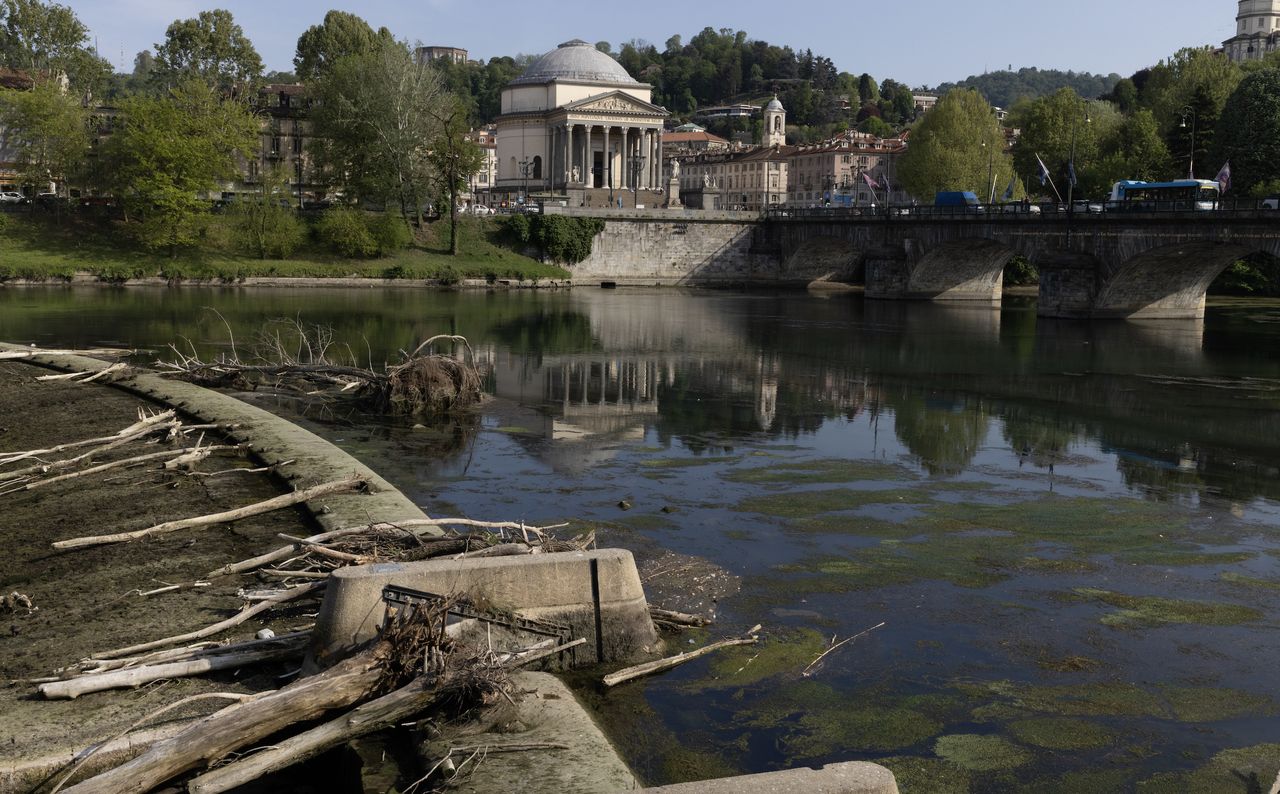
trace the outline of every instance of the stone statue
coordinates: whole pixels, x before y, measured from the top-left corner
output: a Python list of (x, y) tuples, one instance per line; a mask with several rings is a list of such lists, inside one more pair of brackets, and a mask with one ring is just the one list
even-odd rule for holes
[(580, 181), (581, 172), (579, 166), (574, 165), (571, 170), (572, 182), (576, 183)]
[(709, 189), (713, 187), (713, 182), (712, 178), (710, 174), (704, 174), (703, 179), (703, 184), (704, 188)]
[(679, 179), (681, 174), (681, 162), (673, 159), (671, 169), (673, 179)]

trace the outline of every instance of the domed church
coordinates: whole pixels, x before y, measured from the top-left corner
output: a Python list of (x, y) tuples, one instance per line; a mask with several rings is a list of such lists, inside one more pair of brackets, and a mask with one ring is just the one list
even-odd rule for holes
[(652, 102), (652, 86), (634, 81), (614, 59), (583, 40), (568, 41), (535, 61), (523, 74), (504, 89), (496, 139), (498, 166), (496, 192), (510, 194), (551, 194), (569, 197), (574, 207), (592, 190), (608, 190), (610, 194), (659, 189), (662, 176), (662, 130), (669, 113)]

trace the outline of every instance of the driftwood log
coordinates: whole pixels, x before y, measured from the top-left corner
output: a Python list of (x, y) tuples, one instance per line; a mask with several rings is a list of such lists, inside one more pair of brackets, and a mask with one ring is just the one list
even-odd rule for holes
[(623, 669), (604, 677), (603, 682), (606, 686), (611, 687), (642, 677), (673, 668), (728, 647), (757, 644), (758, 634), (762, 627), (758, 624), (748, 632), (749, 636), (719, 641), (693, 651)]
[(223, 709), (173, 737), (156, 743), (146, 752), (120, 766), (67, 789), (78, 794), (143, 794), (179, 775), (205, 767), (243, 748), (257, 746), (262, 740), (290, 726), (323, 718), (327, 713), (375, 698), (413, 678), (427, 648), (446, 654), (452, 643), (444, 634), (444, 617), (452, 604), (444, 604), (437, 612), (394, 625), (364, 651), (325, 671), (249, 701)]
[(293, 635), (288, 641), (275, 641), (273, 646), (264, 645), (252, 650), (229, 650), (224, 653), (204, 655), (198, 658), (161, 664), (136, 666), (44, 684), (37, 689), (47, 699), (73, 699), (81, 695), (114, 689), (135, 688), (159, 680), (193, 677), (209, 673), (298, 657), (305, 649), (311, 633)]
[(342, 480), (327, 483), (244, 507), (211, 515), (174, 521), (135, 531), (98, 536), (81, 537), (53, 543), (53, 548), (63, 550), (127, 542), (183, 530), (231, 522), (271, 512), (332, 494), (354, 492), (367, 487), (367, 482), (358, 476)]

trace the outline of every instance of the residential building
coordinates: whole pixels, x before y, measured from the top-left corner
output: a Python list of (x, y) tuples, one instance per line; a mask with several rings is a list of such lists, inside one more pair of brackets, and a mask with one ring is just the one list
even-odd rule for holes
[(709, 210), (736, 210), (759, 211), (784, 203), (787, 198), (788, 172), (788, 159), (784, 148), (755, 148), (710, 152), (672, 159), (680, 164), (679, 177), (681, 200), (686, 207)]
[(821, 144), (789, 147), (787, 151), (789, 181), (787, 202), (793, 206), (855, 206), (866, 207), (876, 204), (907, 202), (909, 198), (897, 184), (896, 166), (898, 157), (907, 149), (903, 139), (879, 139), (867, 134), (850, 131), (845, 136)]
[(1236, 22), (1236, 36), (1224, 42), (1223, 49), (1228, 58), (1237, 63), (1254, 60), (1260, 60), (1280, 47), (1280, 0), (1239, 0)]
[(468, 62), (469, 51), (461, 48), (438, 46), (426, 46), (418, 48), (416, 52), (419, 64), (443, 59), (457, 64), (464, 64)]
[(262, 176), (277, 167), (287, 179), (291, 196), (302, 205), (326, 199), (327, 188), (319, 182), (307, 149), (307, 142), (311, 135), (310, 123), (306, 120), (306, 113), (311, 104), (304, 85), (298, 84), (268, 84), (259, 89), (254, 109), (259, 113), (261, 134), (259, 150), (256, 157), (248, 160), (243, 164), (240, 183), (224, 185), (224, 193), (231, 194), (257, 190), (261, 184)]
[(485, 199), (491, 196), (491, 190), (497, 181), (498, 170), (496, 128), (486, 127), (474, 131), (467, 137), (480, 148), (482, 157), (479, 171), (471, 176), (468, 181), (468, 194), (461, 197), (465, 205), (476, 203), (485, 203)]
[(917, 115), (922, 115), (933, 109), (939, 101), (939, 96), (929, 93), (918, 93), (913, 95), (913, 103), (915, 107)]
[(701, 108), (695, 112), (695, 116), (708, 119), (720, 119), (751, 118), (759, 111), (759, 107), (751, 104), (736, 104), (730, 105)]

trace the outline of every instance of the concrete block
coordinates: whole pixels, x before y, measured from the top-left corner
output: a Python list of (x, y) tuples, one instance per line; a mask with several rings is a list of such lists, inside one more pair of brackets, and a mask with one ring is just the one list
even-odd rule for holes
[(627, 662), (653, 655), (661, 646), (648, 613), (648, 607), (632, 554), (621, 550), (594, 551), (464, 560), (438, 560), (414, 563), (361, 566), (339, 569), (330, 578), (315, 630), (312, 661), (324, 667), (374, 637), (386, 614), (381, 592), (387, 584), (443, 595), (465, 594), (473, 600), (526, 617), (570, 624), (574, 639), (585, 638), (589, 642), (575, 651), (572, 661), (575, 665), (599, 662)]
[(828, 765), (820, 769), (803, 768), (771, 773), (673, 785), (640, 790), (654, 794), (900, 794), (894, 776), (886, 767), (864, 762), (848, 762)]

